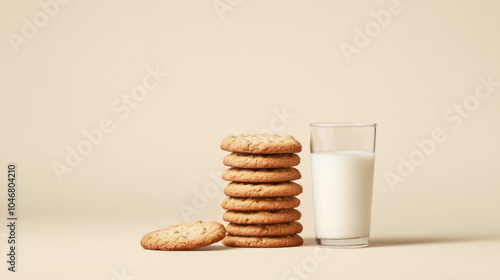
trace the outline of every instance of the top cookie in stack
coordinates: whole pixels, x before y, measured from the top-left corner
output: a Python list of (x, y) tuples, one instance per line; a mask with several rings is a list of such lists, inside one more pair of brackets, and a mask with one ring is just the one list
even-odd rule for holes
[(224, 180), (231, 181), (223, 191), (228, 197), (222, 202), (222, 207), (227, 210), (222, 218), (230, 224), (226, 228), (228, 235), (224, 238), (223, 243), (228, 246), (247, 247), (281, 247), (302, 245), (303, 239), (296, 234), (302, 232), (302, 225), (296, 221), (302, 216), (299, 211), (294, 208), (300, 205), (300, 200), (294, 197), (302, 192), (302, 187), (298, 184), (290, 181), (302, 178), (300, 172), (294, 167), (300, 163), (300, 158), (296, 153), (300, 152), (302, 148), (301, 144), (290, 135), (280, 136), (273, 134), (244, 134), (225, 137), (221, 143), (221, 149), (232, 153), (224, 158), (223, 163), (231, 168), (224, 171), (222, 176)]

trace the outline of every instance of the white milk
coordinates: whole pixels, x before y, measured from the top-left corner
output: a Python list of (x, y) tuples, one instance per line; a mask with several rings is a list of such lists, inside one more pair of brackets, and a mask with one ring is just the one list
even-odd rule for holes
[(336, 151), (332, 152), (327, 152), (311, 153), (312, 178), (315, 216), (316, 238), (336, 239), (366, 237), (369, 236), (371, 212), (373, 178), (375, 154), (373, 152), (359, 151)]

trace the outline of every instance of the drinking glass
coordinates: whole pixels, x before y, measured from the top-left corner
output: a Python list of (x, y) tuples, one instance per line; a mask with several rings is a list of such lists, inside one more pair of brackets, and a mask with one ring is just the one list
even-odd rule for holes
[(376, 123), (310, 123), (310, 138), (312, 182), (316, 238), (316, 243), (320, 245), (348, 248), (364, 247), (368, 245), (370, 230), (375, 152)]

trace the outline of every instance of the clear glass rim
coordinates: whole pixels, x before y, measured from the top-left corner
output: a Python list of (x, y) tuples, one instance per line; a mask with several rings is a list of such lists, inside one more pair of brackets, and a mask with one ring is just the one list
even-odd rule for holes
[(371, 123), (353, 122), (316, 122), (308, 124), (311, 127), (364, 127), (362, 126), (376, 127), (377, 123)]

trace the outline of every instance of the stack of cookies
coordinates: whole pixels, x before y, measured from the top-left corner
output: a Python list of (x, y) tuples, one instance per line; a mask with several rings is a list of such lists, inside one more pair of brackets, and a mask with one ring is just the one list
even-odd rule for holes
[(226, 226), (227, 235), (222, 241), (224, 245), (239, 247), (279, 247), (298, 246), (303, 244), (303, 239), (298, 235), (302, 230), (302, 226), (298, 221), (302, 215), (296, 208), (301, 202), (296, 196), (302, 193), (302, 186), (292, 181), (302, 178), (300, 172), (294, 167), (300, 163), (300, 158), (296, 153), (300, 152), (302, 148), (301, 144), (290, 135), (282, 136), (271, 134), (260, 134), (254, 135), (245, 134), (241, 135), (224, 137), (221, 144), (221, 149), (232, 153), (226, 156), (223, 161), (224, 165), (229, 166), (223, 173), (222, 178), (230, 182), (223, 191), (227, 196), (221, 205), (226, 211), (223, 216), (223, 220), (230, 223)]

